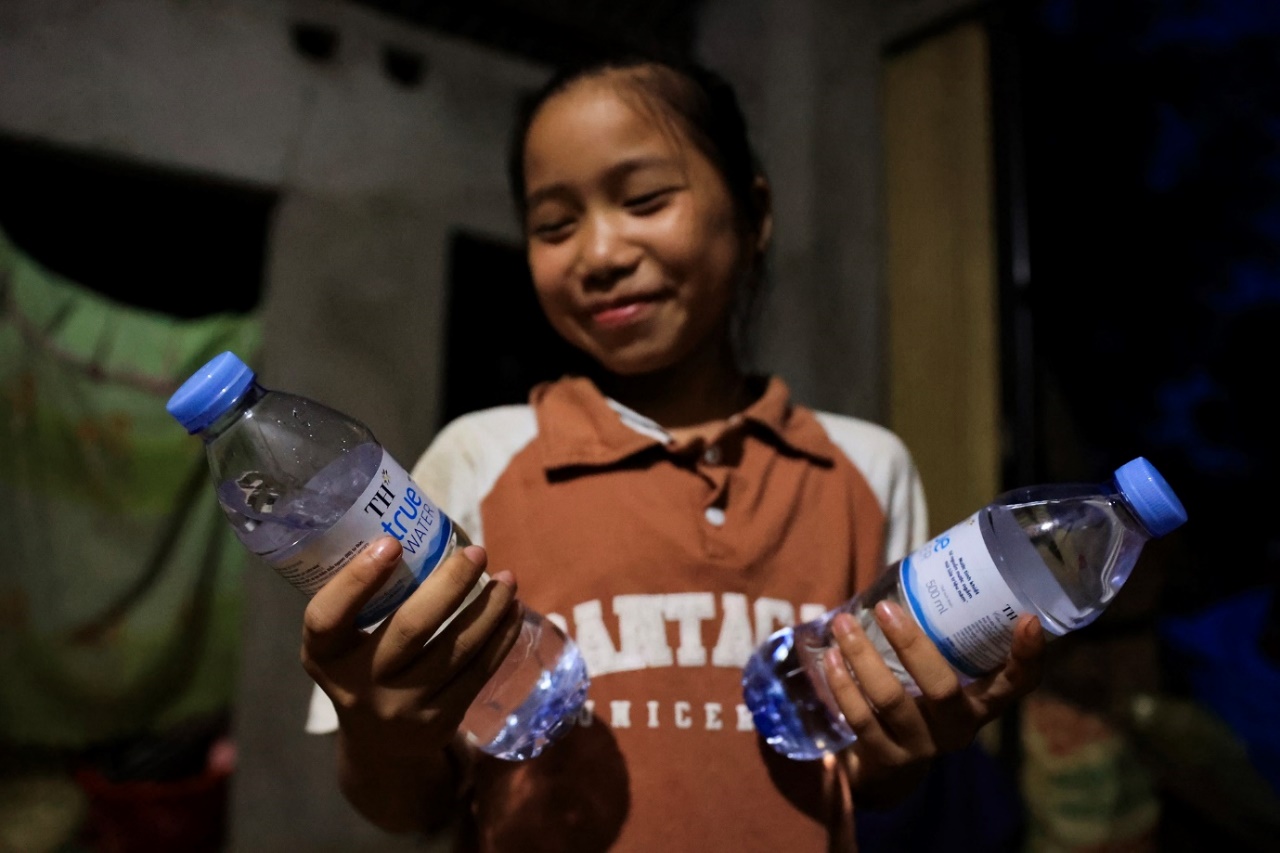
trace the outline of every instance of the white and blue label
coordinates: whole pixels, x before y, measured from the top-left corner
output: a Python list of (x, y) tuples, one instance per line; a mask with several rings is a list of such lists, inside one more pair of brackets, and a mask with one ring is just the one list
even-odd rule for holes
[(902, 587), (915, 619), (953, 667), (971, 677), (977, 677), (1004, 665), (1011, 644), (1014, 624), (1024, 608), (1003, 578), (984, 541), (976, 513), (903, 559), (900, 568)]
[(400, 541), (403, 551), (401, 563), (387, 583), (362, 610), (359, 621), (361, 625), (368, 625), (385, 617), (416, 589), (443, 559), (453, 532), (453, 523), (428, 497), (385, 449), (378, 472), (359, 499), (330, 529), (290, 558), (287, 565), (275, 566), (276, 570), (307, 595), (312, 595), (357, 554), (380, 536), (388, 534)]

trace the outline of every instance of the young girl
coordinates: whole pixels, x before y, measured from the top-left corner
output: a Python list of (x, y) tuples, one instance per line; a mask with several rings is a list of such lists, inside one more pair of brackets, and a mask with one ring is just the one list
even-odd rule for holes
[[(390, 831), (425, 830), (462, 816), (460, 846), (485, 850), (808, 850), (853, 849), (852, 804), (890, 805), (909, 793), (937, 754), (959, 747), (1037, 681), (1043, 640), (1033, 617), (1018, 624), (1012, 656), (1001, 673), (964, 688), (933, 646), (899, 608), (883, 604), (875, 615), (924, 695), (909, 697), (850, 618), (836, 620), (838, 643), (824, 662), (842, 710), (859, 737), (853, 748), (824, 762), (790, 762), (761, 742), (741, 701), (741, 667), (756, 644), (781, 625), (811, 618), (850, 597), (928, 534), (921, 485), (908, 453), (896, 435), (868, 422), (810, 410), (792, 400), (782, 379), (744, 371), (737, 349), (771, 234), (769, 187), (752, 154), (736, 99), (725, 83), (702, 69), (633, 60), (564, 73), (544, 88), (518, 130), (511, 177), (538, 299), (555, 330), (599, 365), (591, 376), (571, 376), (534, 388), (528, 404), (475, 412), (448, 425), (417, 462), (414, 479), (477, 541), (447, 561), (379, 630), (366, 636), (353, 628), (353, 616), (399, 559), (394, 540), (376, 542), (314, 597), (307, 608), (302, 662), (319, 687), (310, 730), (337, 729), (340, 787), (362, 815)], [(518, 626), (512, 570), (520, 575), (522, 601), (565, 624), (583, 651), (592, 675), (590, 717), (536, 759), (511, 764), (470, 751), (455, 736), (464, 711), (513, 642)], [(436, 639), (424, 646), (488, 565), (494, 571), (484, 593)]]

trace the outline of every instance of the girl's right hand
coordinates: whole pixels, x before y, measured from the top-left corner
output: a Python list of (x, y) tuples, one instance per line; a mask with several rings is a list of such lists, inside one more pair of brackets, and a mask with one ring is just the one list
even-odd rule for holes
[(301, 656), (304, 669), (334, 703), (342, 733), (351, 746), (369, 756), (394, 756), (399, 760), (438, 754), (452, 742), (466, 711), (517, 639), (521, 625), (520, 609), (515, 597), (515, 580), (508, 571), (495, 574), (479, 595), (434, 639), (434, 635), (462, 603), (483, 572), (487, 559), (482, 547), (471, 545), (456, 551), (429, 575), (419, 588), (372, 632), (361, 631), (354, 622), (358, 613), (392, 574), (402, 554), (400, 543), (388, 535), (370, 544), (315, 594), (306, 608)]

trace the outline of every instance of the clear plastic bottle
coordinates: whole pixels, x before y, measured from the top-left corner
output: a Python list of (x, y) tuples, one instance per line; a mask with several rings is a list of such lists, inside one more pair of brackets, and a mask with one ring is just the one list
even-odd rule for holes
[(809, 760), (849, 747), (857, 738), (837, 708), (821, 665), (825, 651), (834, 644), (829, 622), (842, 611), (854, 615), (886, 662), (913, 695), (920, 692), (873, 618), (874, 605), (887, 598), (911, 613), (966, 684), (1004, 664), (1011, 647), (1014, 621), (1024, 612), (1037, 615), (1049, 639), (1086, 626), (1103, 612), (1128, 578), (1145, 544), (1178, 528), (1187, 520), (1184, 506), (1161, 474), (1142, 456), (1117, 468), (1110, 483), (1037, 485), (1010, 491), (885, 570), (871, 588), (814, 620), (776, 631), (755, 651), (743, 670), (743, 693), (757, 729), (773, 748), (792, 759)]
[[(394, 535), (403, 545), (403, 557), (397, 571), (361, 611), (356, 624), (369, 631), (396, 609), (453, 550), (470, 543), (463, 531), (440, 510), (361, 422), (308, 398), (262, 387), (254, 371), (232, 352), (223, 352), (194, 373), (170, 398), (166, 409), (190, 433), (203, 440), (218, 500), (241, 543), (303, 593), (311, 597), (359, 551), (382, 534)], [(520, 638), (465, 715), (462, 728), (471, 743), (485, 752), (508, 761), (532, 758), (572, 728), (590, 685), (584, 661), (576, 645), (555, 625), (525, 606)], [(483, 575), (463, 606), (479, 593), (489, 578)]]

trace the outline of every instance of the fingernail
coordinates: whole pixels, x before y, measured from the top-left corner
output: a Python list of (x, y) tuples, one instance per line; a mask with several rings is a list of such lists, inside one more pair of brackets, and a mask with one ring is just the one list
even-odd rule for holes
[(467, 546), (463, 549), (463, 553), (466, 558), (475, 564), (482, 565), (486, 562), (486, 551), (480, 546), (472, 544)]
[(371, 556), (376, 560), (382, 562), (386, 562), (398, 556), (395, 552), (399, 546), (397, 540), (390, 536), (382, 536), (375, 542), (371, 551)]
[(502, 570), (490, 576), (492, 580), (511, 586), (515, 586), (515, 578), (511, 571), (507, 570)]
[(903, 623), (902, 613), (899, 607), (887, 601), (882, 601), (877, 604), (875, 608), (877, 619), (883, 627), (896, 629), (901, 627)]
[(827, 666), (833, 669), (845, 668), (844, 660), (839, 650), (834, 647), (829, 647), (825, 653), (825, 657)]
[(853, 638), (854, 620), (848, 613), (841, 613), (834, 617), (831, 624), (834, 632), (838, 635), (845, 638)]

